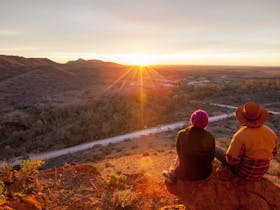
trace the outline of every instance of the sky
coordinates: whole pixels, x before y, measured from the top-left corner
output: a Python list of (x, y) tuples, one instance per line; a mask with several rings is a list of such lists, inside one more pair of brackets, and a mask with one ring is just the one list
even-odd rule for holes
[(129, 0), (0, 0), (0, 54), (11, 55), (18, 55), (26, 57), (46, 57), (61, 63), (79, 58), (90, 59), (98, 59), (126, 64), (134, 64), (138, 63), (149, 64), (187, 64), (210, 65), (243, 65), (266, 66), (280, 66), (280, 0), (274, 0)]

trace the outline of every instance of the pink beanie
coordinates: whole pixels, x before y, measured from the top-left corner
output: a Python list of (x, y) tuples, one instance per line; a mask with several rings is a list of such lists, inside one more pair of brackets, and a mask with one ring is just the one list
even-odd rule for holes
[(208, 122), (208, 115), (206, 111), (199, 109), (195, 111), (194, 111), (191, 116), (190, 118), (190, 122), (193, 126), (201, 128), (205, 128), (207, 126)]

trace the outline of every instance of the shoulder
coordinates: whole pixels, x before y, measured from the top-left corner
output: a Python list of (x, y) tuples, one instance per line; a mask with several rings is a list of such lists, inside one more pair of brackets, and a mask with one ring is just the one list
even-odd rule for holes
[(187, 130), (186, 129), (182, 129), (177, 132), (177, 136), (179, 136), (183, 135), (187, 133)]
[(247, 138), (247, 136), (250, 131), (249, 130), (251, 129), (246, 126), (241, 126), (234, 134), (232, 138), (232, 141), (241, 141), (245, 138)]
[(194, 126), (190, 125), (189, 126), (185, 128), (178, 131), (177, 134), (177, 138), (182, 138), (187, 136), (188, 134), (189, 133), (190, 133), (193, 127)]
[(210, 131), (205, 130), (204, 129), (205, 134), (210, 137), (213, 138), (215, 137), (209, 132)]
[(233, 137), (241, 137), (245, 135), (249, 132), (250, 128), (249, 128), (246, 126), (242, 126), (235, 132)]
[(265, 125), (264, 124), (261, 128), (266, 132), (273, 136), (273, 139), (274, 137), (277, 141), (278, 138), (274, 131), (269, 127)]
[(267, 125), (263, 125), (260, 127), (268, 132), (272, 133), (272, 134), (276, 135), (274, 131), (268, 126)]
[(179, 130), (177, 134), (179, 135), (180, 134), (185, 134), (189, 132), (190, 132), (193, 127), (194, 126), (190, 125), (185, 128), (180, 130)]
[(187, 136), (187, 130), (186, 129), (182, 129), (177, 132), (177, 136), (176, 140), (177, 144), (180, 143), (178, 144), (182, 143), (182, 142)]

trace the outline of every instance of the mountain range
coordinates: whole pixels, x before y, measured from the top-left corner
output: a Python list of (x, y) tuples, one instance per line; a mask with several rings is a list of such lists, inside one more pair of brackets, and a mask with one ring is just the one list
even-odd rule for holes
[(68, 92), (76, 91), (77, 92), (91, 90), (98, 91), (99, 88), (102, 88), (105, 83), (115, 79), (122, 74), (127, 67), (115, 63), (105, 62), (98, 60), (87, 60), (79, 59), (75, 61), (70, 61), (64, 64), (60, 64), (45, 58), (27, 58), (16, 56), (12, 56), (0, 55), (0, 109), (4, 108), (8, 109), (12, 107), (23, 108), (45, 100), (50, 98), (57, 97), (64, 95)]

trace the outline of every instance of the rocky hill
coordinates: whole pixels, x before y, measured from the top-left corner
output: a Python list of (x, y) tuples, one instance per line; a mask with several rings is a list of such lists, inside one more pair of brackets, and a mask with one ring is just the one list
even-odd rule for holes
[[(58, 209), (137, 209), (191, 209), (195, 210), (210, 209), (227, 209), (231, 210), (242, 209), (257, 209), (265, 210), (280, 209), (280, 180), (279, 157), (273, 161), (267, 175), (260, 182), (245, 182), (233, 175), (227, 168), (223, 168), (216, 159), (213, 163), (213, 172), (209, 179), (195, 182), (179, 181), (174, 185), (166, 184), (162, 176), (162, 171), (170, 166), (176, 156), (174, 147), (159, 145), (160, 140), (153, 137), (144, 137), (137, 140), (138, 148), (127, 144), (127, 148), (119, 153), (109, 154), (103, 158), (90, 161), (70, 162), (64, 165), (41, 170), (37, 173), (34, 169), (36, 164), (25, 164), (25, 169), (18, 172), (2, 172), (2, 180), (6, 187), (4, 192), (5, 198), (0, 201), (0, 209)], [(98, 148), (99, 152), (106, 148)]]
[(109, 82), (121, 75), (124, 67), (120, 65), (96, 60), (81, 60), (69, 62), (65, 64), (56, 63), (46, 58), (27, 58), (16, 56), (8, 56), (0, 55), (0, 106), (1, 110), (21, 109), (35, 105), (36, 103), (51, 102), (67, 102), (67, 96), (73, 100), (78, 95), (82, 95), (84, 91), (91, 89), (98, 92), (98, 89), (104, 87), (104, 82)]

